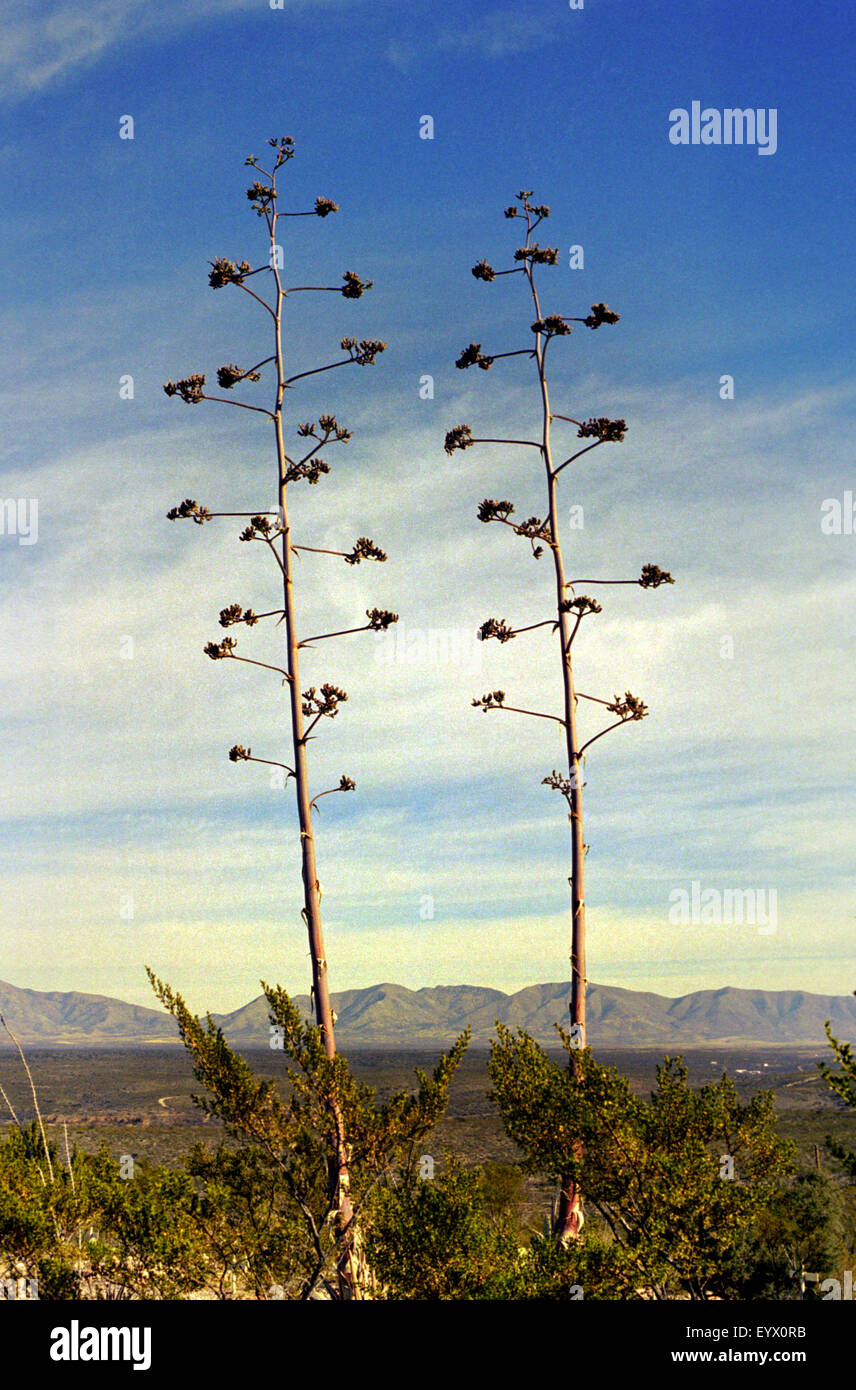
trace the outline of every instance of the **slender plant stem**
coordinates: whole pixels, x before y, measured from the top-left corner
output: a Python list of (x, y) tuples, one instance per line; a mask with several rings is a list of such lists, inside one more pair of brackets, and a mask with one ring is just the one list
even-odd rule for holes
[(282, 762), (257, 757), (252, 755), (241, 759), (243, 761), (251, 761), (284, 769), (289, 773), (289, 776), (293, 777), (294, 773), (292, 769)]
[(69, 1147), (67, 1122), (63, 1121), (64, 1143), (68, 1169), (71, 1181), (72, 1193), (76, 1194), (76, 1187), (72, 1161)]
[(605, 441), (598, 439), (595, 442), (579, 451), (563, 461), (554, 471), (554, 476), (558, 476), (568, 465), (584, 455), (584, 454), (597, 447)]
[(596, 741), (601, 738), (614, 729), (621, 727), (625, 724), (634, 721), (627, 719), (622, 719), (602, 730), (585, 742), (580, 750), (580, 755)]
[(261, 413), (271, 417), (271, 412), (262, 407), (257, 407), (241, 402), (221, 397), (217, 397), (202, 393), (201, 399), (218, 403), (222, 403), (232, 407), (244, 409), (256, 413)]
[(0, 1022), (14, 1044), (18, 1052), (29, 1082), (37, 1121), (41, 1136), (51, 1183), (53, 1186), (54, 1176), (47, 1138), (38, 1102), (36, 1090), (31, 1072), (20, 1044), (6, 1022), (4, 1016), (0, 1012)]
[(5, 1103), (9, 1110), (15, 1125), (20, 1132), (21, 1129), (21, 1125), (16, 1113), (5, 1091), (1, 1085), (0, 1088), (0, 1097)]
[[(570, 787), (568, 796), (571, 846), (570, 1021), (578, 1047), (584, 1048), (586, 1036), (586, 930), (584, 876), (585, 870), (585, 850), (583, 832), (582, 783), (575, 689), (571, 650), (574, 633), (570, 630), (569, 614), (564, 608), (566, 583), (558, 520), (557, 473), (552, 464), (551, 433), (552, 418), (544, 358), (542, 335), (539, 330), (535, 336), (535, 354), (542, 405), (542, 452), (544, 460), (549, 503), (549, 543), (554, 566), (563, 685), (567, 759)], [(566, 1175), (561, 1184), (556, 1233), (563, 1242), (576, 1238), (580, 1233), (584, 1218), (579, 1184)], [(543, 319), (532, 263), (527, 259), (524, 264), (537, 320)], [(531, 240), (532, 227), (531, 216), (527, 211), (527, 246)], [(580, 1073), (572, 1055), (568, 1061), (576, 1076)]]
[(329, 441), (331, 435), (327, 434), (323, 439), (318, 441), (309, 452), (298, 461), (302, 465), (306, 463), (319, 452), (321, 448), (325, 447)]
[(509, 712), (514, 712), (554, 721), (564, 725), (565, 721), (558, 716), (548, 714), (510, 706), (503, 704), (494, 705), (493, 708), (505, 710)]
[[(239, 288), (256, 300), (272, 317), (276, 317), (273, 309), (263, 298), (250, 289), (244, 284), (236, 282)], [(259, 270), (268, 269), (271, 267), (259, 267)]]
[(270, 670), (282, 675), (285, 681), (291, 682), (293, 678), (289, 671), (279, 667), (252, 659), (237, 656), (231, 653), (226, 656), (218, 659), (229, 659), (255, 665), (264, 669)]
[[(283, 614), (283, 610), (279, 609), (253, 615), (255, 620), (265, 618), (269, 616), (280, 616)], [(246, 622), (247, 620), (243, 618), (236, 620), (236, 622)], [(279, 668), (270, 668), (273, 669), (281, 669)]]
[(323, 634), (319, 634), (307, 639), (303, 639), (298, 643), (299, 647), (306, 647), (317, 641), (340, 636), (371, 630), (370, 625), (364, 625), (357, 628), (337, 631)]
[(318, 553), (344, 557), (349, 553), (302, 545), (292, 545), (292, 551), (306, 551), (312, 553)]
[[(331, 1061), (337, 1054), (320, 904), (320, 886), (317, 872), (311, 798), (309, 790), (306, 747), (299, 674), (299, 650), (293, 588), (293, 549), (287, 504), (286, 459), (283, 430), (283, 399), (286, 388), (295, 378), (285, 378), (282, 324), (284, 292), (275, 254), (271, 256), (276, 289), (274, 320), (277, 385), (273, 418), (276, 445), (282, 549), (279, 559), (283, 577), (284, 614), (296, 797), (300, 834), (305, 919), (310, 949), (315, 1014), (326, 1055)], [(330, 1111), (335, 1134), (334, 1159), (330, 1174), (330, 1197), (337, 1214), (344, 1252), (339, 1267), (340, 1279), (354, 1297), (359, 1297), (359, 1281), (356, 1275), (353, 1209), (351, 1205), (347, 1147), (342, 1114), (335, 1097), (330, 1097)], [(268, 220), (272, 250), (275, 244), (277, 213), (274, 206)]]
[(582, 614), (578, 614), (573, 628), (568, 639), (565, 651), (569, 653), (577, 632), (582, 620)]
[(352, 356), (333, 363), (327, 364), (321, 367), (312, 369), (294, 375), (283, 381), (283, 387), (290, 387), (293, 382), (317, 374), (342, 366), (348, 365), (355, 360)]
[[(273, 541), (265, 538), (267, 545), (277, 564), (285, 581), (286, 569)], [(280, 484), (282, 496), (284, 494), (285, 484), (284, 477), (281, 472), (281, 480)], [(281, 530), (279, 534), (284, 534)]]
[(514, 629), (515, 635), (538, 629), (545, 626), (556, 627), (556, 623), (555, 619), (550, 619), (519, 628)]
[(543, 443), (539, 443), (535, 441), (503, 438), (490, 438), (481, 437), (472, 439), (472, 443), (494, 443), (503, 444), (524, 445), (537, 448), (543, 450)]
[(312, 800), (311, 805), (317, 809), (317, 801), (321, 799), (323, 796), (342, 791), (342, 787), (336, 786), (338, 787), (331, 788), (317, 794)]
[(241, 373), (240, 381), (245, 379), (254, 373), (261, 367), (267, 365), (273, 361), (273, 356), (270, 356), (258, 362), (252, 367)]

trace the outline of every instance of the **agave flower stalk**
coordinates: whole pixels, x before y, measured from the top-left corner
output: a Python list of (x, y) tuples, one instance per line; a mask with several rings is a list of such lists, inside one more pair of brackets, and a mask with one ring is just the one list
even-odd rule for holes
[[(299, 639), (294, 593), (294, 561), (299, 552), (340, 557), (351, 565), (370, 560), (384, 562), (388, 556), (368, 537), (359, 537), (349, 551), (295, 544), (289, 512), (288, 487), (304, 482), (314, 486), (330, 469), (320, 450), (349, 441), (351, 434), (330, 413), (295, 427), (303, 451), (286, 449), (284, 397), (300, 380), (345, 366), (371, 366), (386, 347), (380, 340), (341, 338), (341, 356), (321, 366), (291, 372), (286, 364), (283, 323), (286, 300), (301, 291), (335, 292), (347, 299), (359, 299), (372, 283), (347, 270), (340, 285), (287, 285), (277, 229), (281, 217), (328, 216), (339, 209), (329, 198), (318, 197), (311, 211), (281, 212), (278, 207), (277, 175), (294, 154), (294, 142), (289, 136), (267, 141), (272, 150), (271, 169), (264, 168), (253, 155), (245, 161), (258, 176), (246, 193), (253, 209), (266, 226), (269, 257), (255, 269), (245, 261), (237, 263), (221, 257), (210, 263), (209, 285), (216, 290), (231, 285), (250, 296), (270, 318), (272, 352), (247, 370), (231, 362), (216, 371), (220, 392), (230, 393), (238, 385), (258, 382), (267, 368), (273, 378), (271, 401), (265, 406), (234, 399), (230, 394), (208, 394), (205, 375), (197, 374), (164, 385), (165, 392), (190, 404), (214, 401), (264, 415), (270, 421), (275, 445), (277, 510), (242, 513), (213, 512), (189, 498), (168, 512), (169, 519), (189, 519), (200, 526), (216, 517), (243, 516), (248, 522), (239, 540), (262, 544), (278, 567), (282, 585), (282, 608), (260, 614), (235, 602), (220, 611), (220, 625), (254, 627), (260, 619), (276, 617), (283, 630), (282, 665), (236, 654), (237, 639), (231, 635), (206, 645), (205, 652), (212, 660), (236, 660), (277, 673), (288, 692), (290, 719), (290, 759), (254, 757), (251, 750), (235, 743), (228, 754), (232, 762), (258, 762), (280, 767), (294, 784), (299, 831), (303, 896), (302, 914), (308, 935), (312, 975), (311, 1000), (328, 1059), (336, 1057), (335, 1016), (331, 1002), (323, 929), (313, 813), (321, 796), (354, 790), (354, 780), (343, 774), (337, 786), (312, 793), (306, 747), (318, 722), (336, 717), (348, 694), (331, 683), (302, 689), (299, 662), (300, 649), (325, 639), (363, 631), (384, 631), (398, 616), (384, 609), (369, 609), (365, 625)], [(337, 1105), (331, 1100), (335, 1129), (335, 1156), (329, 1179), (335, 1191), (343, 1256), (339, 1271), (345, 1297), (361, 1297), (357, 1240), (349, 1192), (348, 1147)], [(267, 277), (268, 297), (249, 283), (256, 276)]]
[[(462, 423), (446, 433), (445, 448), (449, 455), (477, 444), (498, 444), (536, 449), (544, 467), (546, 490), (544, 515), (517, 519), (512, 501), (486, 498), (477, 510), (480, 522), (505, 524), (517, 536), (526, 540), (536, 561), (549, 549), (552, 560), (555, 603), (553, 615), (518, 628), (501, 618), (490, 618), (481, 625), (478, 638), (506, 643), (536, 629), (549, 629), (557, 644), (562, 683), (561, 713), (539, 711), (507, 703), (504, 690), (488, 692), (471, 702), (484, 712), (502, 710), (552, 721), (561, 725), (566, 771), (554, 771), (542, 783), (561, 793), (567, 803), (570, 827), (570, 1034), (574, 1051), (586, 1048), (586, 983), (585, 845), (583, 827), (583, 761), (587, 748), (612, 730), (645, 717), (648, 708), (629, 692), (611, 700), (583, 694), (575, 685), (574, 644), (583, 620), (602, 611), (602, 605), (587, 594), (576, 594), (579, 584), (635, 584), (649, 589), (674, 580), (656, 565), (645, 565), (638, 580), (567, 580), (559, 524), (559, 476), (585, 454), (606, 444), (623, 442), (627, 427), (625, 421), (601, 417), (577, 418), (552, 411), (546, 364), (551, 342), (571, 335), (575, 323), (594, 331), (620, 319), (605, 303), (594, 304), (586, 317), (543, 312), (536, 276), (538, 268), (558, 264), (558, 250), (533, 241), (534, 230), (549, 216), (549, 207), (533, 204), (531, 190), (522, 190), (504, 216), (525, 222), (525, 240), (514, 252), (514, 265), (497, 271), (484, 259), (471, 269), (475, 278), (489, 283), (504, 275), (524, 276), (534, 312), (529, 345), (505, 352), (485, 353), (480, 343), (470, 343), (457, 358), (456, 367), (489, 370), (501, 359), (523, 357), (534, 365), (538, 384), (539, 410), (535, 438), (474, 437), (470, 426)], [(554, 1231), (563, 1242), (578, 1236), (584, 1220), (582, 1195), (572, 1174), (563, 1180), (554, 1218)], [(605, 727), (584, 739), (579, 727), (578, 704), (584, 698), (618, 717)], [(553, 422), (575, 426), (577, 439), (589, 441), (558, 462), (554, 459)]]

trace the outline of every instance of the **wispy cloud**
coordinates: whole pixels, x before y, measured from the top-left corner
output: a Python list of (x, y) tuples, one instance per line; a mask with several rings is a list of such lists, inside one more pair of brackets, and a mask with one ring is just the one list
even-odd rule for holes
[[(272, 14), (262, 0), (195, 0), (191, 3), (172, 4), (167, 8), (150, 4), (150, 0), (86, 0), (82, 6), (77, 0), (58, 0), (45, 4), (38, 0), (19, 0), (15, 13), (6, 13), (0, 35), (0, 101), (9, 101), (40, 92), (97, 63), (105, 54), (145, 37), (158, 40), (207, 21), (231, 14)], [(285, 9), (298, 10), (334, 4), (343, 0), (285, 0)]]
[(523, 12), (520, 8), (492, 12), (467, 25), (448, 27), (410, 39), (394, 38), (387, 44), (386, 57), (399, 72), (409, 72), (417, 61), (427, 55), (453, 52), (474, 54), (487, 59), (498, 59), (518, 54), (548, 43), (562, 20), (557, 14), (543, 11), (537, 14)]

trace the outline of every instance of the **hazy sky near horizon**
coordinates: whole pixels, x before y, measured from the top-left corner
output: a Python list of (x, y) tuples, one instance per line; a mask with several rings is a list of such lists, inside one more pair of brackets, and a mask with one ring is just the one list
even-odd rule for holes
[[(515, 357), (485, 373), (453, 367), (467, 342), (498, 352), (528, 344), (531, 316), (520, 280), (475, 281), (474, 261), (510, 265), (518, 230), (501, 212), (523, 186), (553, 209), (538, 238), (560, 249), (559, 266), (541, 273), (546, 310), (577, 315), (603, 299), (623, 316), (617, 327), (577, 331), (551, 348), (554, 410), (627, 419), (627, 441), (600, 449), (563, 475), (567, 566), (573, 577), (631, 578), (649, 561), (673, 571), (675, 587), (606, 589), (575, 650), (580, 688), (608, 698), (629, 688), (649, 704), (650, 718), (599, 741), (587, 759), (589, 974), (593, 981), (671, 994), (724, 985), (849, 993), (854, 987), (856, 534), (821, 529), (828, 498), (852, 516), (854, 449), (854, 14), (845, 6), (759, 0), (587, 0), (579, 12), (561, 0), (404, 6), (379, 0), (177, 0), (164, 9), (136, 0), (14, 0), (0, 36), (0, 172), (4, 193), (3, 503), (38, 504), (38, 538), (16, 534), (5, 507), (0, 542), (0, 725), (5, 753), (0, 860), (0, 977), (29, 988), (92, 990), (152, 1005), (145, 963), (201, 1009), (232, 1009), (259, 992), (259, 979), (308, 990), (293, 793), (271, 786), (265, 769), (227, 761), (233, 742), (286, 762), (286, 703), (276, 676), (203, 656), (225, 603), (276, 607), (276, 573), (232, 522), (170, 525), (164, 513), (184, 496), (233, 512), (274, 505), (270, 430), (250, 413), (166, 399), (164, 380), (268, 355), (265, 315), (237, 292), (207, 288), (209, 259), (266, 259), (263, 230), (245, 199), (247, 154), (264, 155), (268, 135), (292, 134), (298, 153), (283, 173), (281, 207), (310, 208), (319, 193), (339, 203), (338, 215), (285, 224), (286, 279), (335, 285), (347, 268), (376, 283), (361, 301), (300, 294), (288, 304), (288, 360), (301, 370), (330, 360), (343, 334), (387, 340), (376, 367), (327, 373), (295, 386), (291, 425), (331, 409), (354, 433), (318, 486), (293, 489), (297, 541), (343, 549), (368, 534), (390, 553), (383, 567), (305, 556), (297, 581), (302, 632), (357, 625), (370, 605), (402, 615), (389, 640), (363, 633), (306, 653), (302, 681), (343, 685), (351, 698), (310, 750), (318, 790), (350, 774), (357, 793), (325, 800), (317, 829), (332, 989), (393, 980), (409, 986), (469, 982), (510, 990), (568, 974), (567, 825), (563, 801), (540, 783), (562, 757), (555, 725), (472, 710), (471, 697), (502, 687), (510, 704), (555, 708), (559, 677), (554, 644), (539, 630), (505, 645), (476, 642), (478, 624), (494, 615), (520, 626), (550, 615), (551, 571), (508, 531), (475, 520), (482, 497), (510, 497), (523, 516), (543, 510), (543, 479), (528, 450), (486, 447), (446, 456), (444, 431), (465, 420), (477, 435), (517, 435), (535, 428), (539, 403), (531, 363)], [(671, 144), (669, 112), (693, 105), (777, 110), (777, 148)], [(676, 892), (753, 893), (761, 922), (673, 921)], [(276, 662), (277, 633), (264, 625), (238, 633), (241, 653)], [(584, 270), (569, 268), (570, 246), (584, 246)], [(733, 376), (734, 400), (720, 399), (722, 376)]]

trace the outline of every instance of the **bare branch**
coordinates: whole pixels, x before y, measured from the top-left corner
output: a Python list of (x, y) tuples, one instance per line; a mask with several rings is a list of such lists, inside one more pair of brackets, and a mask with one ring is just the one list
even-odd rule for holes
[(291, 779), (295, 776), (294, 769), (281, 762), (257, 757), (252, 754), (252, 750), (236, 744), (230, 750), (228, 755), (230, 760), (234, 762), (245, 761), (250, 761), (280, 768), (286, 771)]
[(565, 467), (604, 442), (603, 440), (598, 440), (567, 458), (558, 466), (553, 471), (553, 477), (558, 476)]
[(471, 705), (477, 708), (481, 708), (484, 713), (494, 709), (500, 709), (550, 720), (565, 725), (565, 720), (553, 715), (505, 705), (504, 691), (494, 691), (472, 700)]
[(20, 1058), (29, 1082), (35, 1112), (42, 1141), (51, 1185), (54, 1181), (54, 1174), (49, 1147), (32, 1074), (21, 1046), (17, 1038), (9, 1027), (2, 1013), (0, 1013), (0, 1022), (15, 1046)]
[[(238, 283), (237, 287), (246, 293), (259, 303), (270, 315), (275, 321), (277, 316), (274, 310), (267, 301), (250, 289), (243, 283)], [(270, 267), (262, 267), (262, 269), (270, 269)]]
[(339, 785), (316, 795), (310, 804), (317, 810), (317, 802), (321, 797), (338, 792), (347, 792), (355, 790), (355, 782), (344, 774), (340, 779)]
[(611, 731), (633, 721), (623, 719), (607, 727), (591, 738), (582, 745), (579, 750), (579, 755), (582, 756), (585, 751), (594, 743)]

